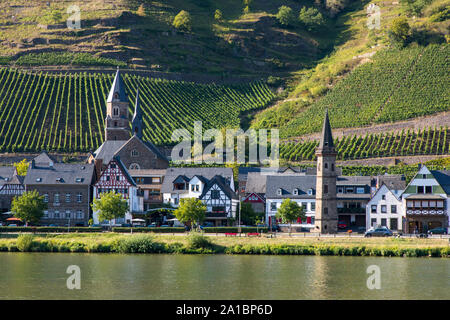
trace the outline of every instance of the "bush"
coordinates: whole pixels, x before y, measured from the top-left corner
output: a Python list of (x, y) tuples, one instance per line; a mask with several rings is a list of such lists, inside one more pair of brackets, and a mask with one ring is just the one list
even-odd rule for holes
[(113, 227), (112, 230), (113, 232), (122, 233), (130, 233), (132, 228), (133, 234), (134, 233), (181, 233), (185, 232), (185, 228), (183, 227), (157, 227), (153, 228), (143, 227), (133, 227), (135, 228), (125, 227)]
[(16, 244), (18, 249), (22, 252), (30, 252), (33, 245), (33, 235), (29, 234), (24, 234), (26, 235), (20, 235), (17, 239), (17, 240)]
[[(68, 232), (68, 228), (66, 227), (13, 227), (3, 226), (1, 227), (0, 228), (0, 233), (5, 232), (32, 232), (51, 233), (55, 232), (59, 233), (64, 232)], [(102, 232), (102, 228), (100, 227), (70, 227), (69, 232), (90, 232), (88, 233), (97, 232)]]
[(300, 12), (298, 20), (306, 27), (308, 31), (311, 31), (316, 30), (322, 27), (325, 23), (325, 21), (322, 15), (316, 8), (312, 7), (309, 8), (303, 7)]
[(188, 248), (191, 249), (208, 249), (212, 247), (213, 243), (206, 237), (196, 232), (191, 232), (191, 233), (188, 237)]
[(391, 41), (392, 45), (401, 47), (405, 46), (408, 40), (410, 31), (410, 27), (408, 22), (406, 18), (404, 17), (398, 17), (392, 21), (392, 23), (388, 32), (389, 37)]
[[(206, 227), (202, 229), (204, 233), (238, 233), (239, 231), (237, 227)], [(242, 227), (241, 230), (242, 233), (254, 233), (252, 232), (267, 233), (269, 228), (265, 227), (258, 227), (260, 228), (254, 227)]]
[(276, 17), (280, 24), (284, 25), (285, 26), (290, 26), (294, 24), (295, 20), (295, 16), (292, 9), (289, 7), (284, 5), (280, 7)]
[(116, 247), (116, 251), (122, 253), (152, 253), (160, 251), (160, 244), (156, 243), (151, 236), (145, 235), (135, 235), (120, 239), (117, 243)]
[(179, 30), (190, 31), (192, 27), (191, 23), (191, 19), (190, 15), (187, 11), (183, 10), (176, 15), (173, 21), (173, 26)]

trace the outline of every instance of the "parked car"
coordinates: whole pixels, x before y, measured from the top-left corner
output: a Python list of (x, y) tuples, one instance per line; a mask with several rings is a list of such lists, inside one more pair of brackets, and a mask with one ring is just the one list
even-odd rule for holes
[(151, 228), (152, 227), (157, 227), (156, 223), (152, 223), (147, 226), (147, 227)]
[(168, 224), (164, 224), (159, 227), (169, 227), (169, 225)]
[(12, 227), (17, 227), (17, 224), (10, 224), (7, 226)]
[(120, 226), (124, 227), (132, 227), (132, 225), (128, 223), (125, 223)]
[(339, 229), (343, 229), (347, 228), (347, 224), (343, 221), (339, 221), (338, 223), (338, 227)]
[(281, 230), (282, 229), (278, 226), (280, 225), (271, 225), (269, 228), (271, 232), (280, 232)]
[(442, 227), (438, 227), (433, 229), (432, 229), (428, 231), (428, 234), (432, 235), (435, 234), (447, 234), (447, 229)]
[(392, 236), (393, 234), (393, 232), (386, 227), (381, 227), (374, 229), (372, 228), (368, 230), (365, 234), (365, 237), (379, 236), (383, 237)]

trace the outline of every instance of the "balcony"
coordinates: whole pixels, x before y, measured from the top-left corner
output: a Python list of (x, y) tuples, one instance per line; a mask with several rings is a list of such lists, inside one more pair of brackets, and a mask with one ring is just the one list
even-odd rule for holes
[(356, 207), (352, 208), (337, 208), (338, 213), (341, 214), (364, 214), (366, 213), (366, 209), (362, 207)]
[(446, 210), (442, 208), (408, 208), (406, 212), (407, 215), (442, 215), (446, 214)]

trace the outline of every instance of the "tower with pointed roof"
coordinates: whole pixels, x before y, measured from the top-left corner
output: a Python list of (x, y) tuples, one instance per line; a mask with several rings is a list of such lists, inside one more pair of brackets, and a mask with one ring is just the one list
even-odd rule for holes
[(135, 109), (132, 121), (132, 135), (136, 135), (138, 138), (142, 139), (143, 137), (143, 122), (142, 113), (140, 105), (139, 94), (139, 90), (138, 88), (136, 95), (135, 105)]
[(338, 221), (336, 194), (336, 182), (337, 178), (336, 167), (336, 159), (337, 153), (334, 146), (330, 122), (329, 121), (328, 110), (326, 110), (320, 143), (316, 150), (317, 162), (316, 195), (315, 231), (322, 233), (337, 233), (337, 219)]
[(119, 68), (118, 68), (113, 82), (107, 99), (107, 109), (105, 123), (105, 141), (112, 140), (128, 140), (130, 137), (130, 132), (128, 116), (128, 109), (129, 105), (124, 83), (121, 76)]

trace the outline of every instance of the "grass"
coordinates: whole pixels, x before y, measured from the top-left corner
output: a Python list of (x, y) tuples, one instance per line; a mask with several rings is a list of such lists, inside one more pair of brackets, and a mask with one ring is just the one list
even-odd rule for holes
[(254, 238), (241, 237), (207, 236), (196, 234), (178, 236), (157, 234), (153, 235), (140, 234), (136, 235), (123, 235), (112, 233), (98, 233), (96, 234), (87, 234), (37, 235), (31, 238), (31, 235), (20, 235), (16, 238), (0, 238), (0, 251), (69, 252), (101, 252), (134, 253), (211, 254), (229, 254), (316, 255), (387, 256), (412, 257), (428, 256), (433, 257), (450, 257), (450, 247), (447, 239), (388, 238), (373, 238), (369, 239), (356, 237), (322, 238), (281, 237), (273, 238), (260, 237)]

